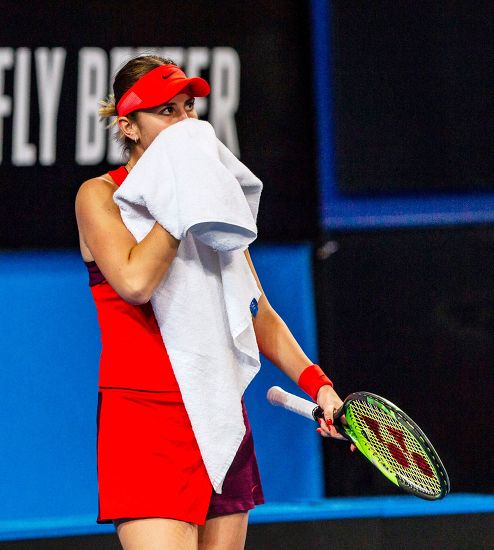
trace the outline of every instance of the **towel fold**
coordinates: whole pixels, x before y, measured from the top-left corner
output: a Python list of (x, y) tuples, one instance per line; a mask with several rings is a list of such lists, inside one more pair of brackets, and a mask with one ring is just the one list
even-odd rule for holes
[(257, 236), (256, 220), (262, 184), (216, 137), (212, 126), (206, 122), (188, 118), (162, 131), (144, 153), (114, 196), (125, 224), (139, 243), (157, 221), (176, 238), (181, 240), (177, 254), (166, 275), (153, 294), (151, 301), (209, 477), (216, 492), (220, 492), (224, 478), (245, 433), (240, 397), (260, 367), (259, 354), (252, 322), (251, 307), (256, 304), (261, 294), (243, 252)]

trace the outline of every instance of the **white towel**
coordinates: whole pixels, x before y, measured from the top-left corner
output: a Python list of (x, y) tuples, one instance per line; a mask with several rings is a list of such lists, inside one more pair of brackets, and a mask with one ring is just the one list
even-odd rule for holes
[(181, 242), (176, 256), (163, 280), (154, 292), (151, 301), (210, 480), (216, 492), (221, 493), (222, 484), (245, 433), (241, 402), (244, 391), (260, 367), (259, 354), (252, 322), (251, 308), (255, 309), (261, 294), (244, 255), (244, 250), (257, 236), (256, 220), (262, 184), (216, 137), (212, 126), (206, 122), (188, 118), (162, 131), (145, 152), (114, 196), (125, 224), (139, 243), (157, 221)]

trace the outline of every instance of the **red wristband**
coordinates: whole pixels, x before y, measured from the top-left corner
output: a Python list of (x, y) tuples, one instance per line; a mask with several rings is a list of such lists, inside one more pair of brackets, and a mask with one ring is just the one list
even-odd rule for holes
[(301, 374), (298, 380), (298, 386), (310, 396), (315, 401), (317, 401), (317, 395), (320, 388), (324, 385), (329, 385), (333, 387), (333, 382), (329, 379), (318, 365), (314, 364), (307, 367)]

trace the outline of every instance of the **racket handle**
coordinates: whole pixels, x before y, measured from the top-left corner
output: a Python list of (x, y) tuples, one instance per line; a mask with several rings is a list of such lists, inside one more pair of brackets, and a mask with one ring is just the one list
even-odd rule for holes
[(272, 386), (267, 393), (267, 398), (270, 403), (275, 406), (279, 406), (309, 419), (316, 420), (323, 417), (323, 412), (321, 408), (310, 401), (287, 392), (278, 386)]

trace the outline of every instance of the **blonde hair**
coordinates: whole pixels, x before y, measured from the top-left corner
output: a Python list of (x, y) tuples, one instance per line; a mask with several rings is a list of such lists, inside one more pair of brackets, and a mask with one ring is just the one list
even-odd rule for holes
[[(141, 55), (131, 59), (116, 73), (113, 83), (113, 94), (110, 94), (107, 98), (100, 100), (98, 113), (101, 120), (110, 119), (106, 128), (112, 128), (118, 123), (118, 115), (116, 107), (120, 99), (129, 88), (143, 76), (153, 69), (163, 65), (176, 65), (171, 59), (151, 54), (149, 55)], [(116, 135), (116, 139), (122, 146), (124, 152), (129, 153), (135, 144), (119, 129)], [(130, 113), (126, 117), (133, 119), (135, 114)]]
[(99, 101), (99, 107), (98, 112), (100, 120), (115, 118), (107, 124), (106, 128), (110, 128), (114, 126), (117, 122), (117, 117), (118, 115), (116, 109), (115, 97), (114, 94), (110, 94), (108, 97)]

